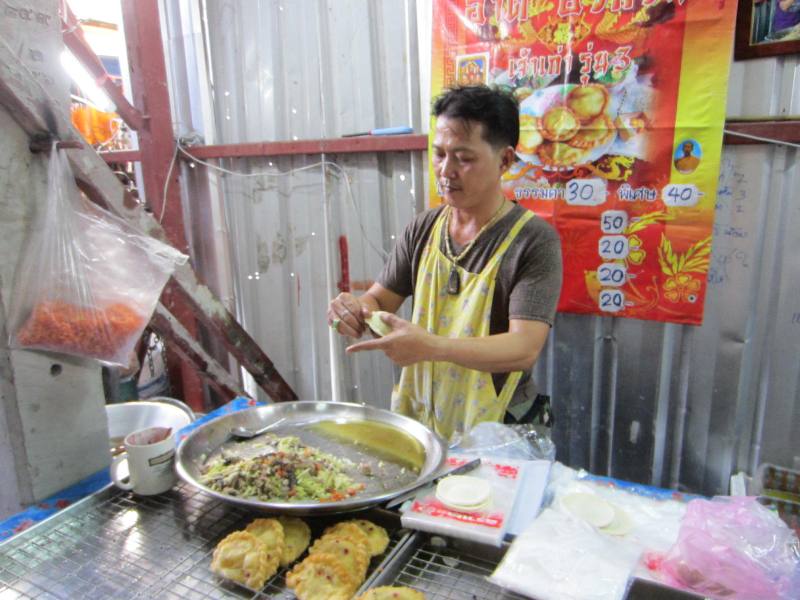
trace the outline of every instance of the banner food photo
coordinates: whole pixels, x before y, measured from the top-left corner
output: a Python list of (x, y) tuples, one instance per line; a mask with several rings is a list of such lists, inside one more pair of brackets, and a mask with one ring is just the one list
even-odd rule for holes
[[(521, 132), (516, 163), (503, 180), (506, 195), (553, 224), (561, 236), (564, 260), (564, 283), (558, 310), (693, 324), (702, 323), (713, 222), (736, 7), (734, 0), (434, 0), (432, 90), (434, 98), (449, 86), (483, 83), (513, 92), (520, 104)], [(441, 200), (432, 192), (432, 206)]]

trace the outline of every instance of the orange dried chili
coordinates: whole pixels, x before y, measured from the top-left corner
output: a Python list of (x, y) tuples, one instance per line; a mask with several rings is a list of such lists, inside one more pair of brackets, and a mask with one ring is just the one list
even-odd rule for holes
[(119, 350), (128, 344), (131, 336), (140, 334), (146, 323), (142, 315), (123, 303), (115, 303), (103, 308), (87, 308), (56, 300), (41, 302), (35, 306), (30, 316), (17, 334), (17, 341), (23, 346), (91, 357), (106, 360), (113, 358)]

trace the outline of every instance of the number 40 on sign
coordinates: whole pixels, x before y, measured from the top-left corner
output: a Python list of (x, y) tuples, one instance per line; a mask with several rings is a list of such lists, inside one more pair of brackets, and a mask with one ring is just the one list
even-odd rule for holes
[(662, 199), (665, 205), (671, 207), (691, 207), (697, 205), (702, 194), (694, 184), (669, 184), (662, 189)]

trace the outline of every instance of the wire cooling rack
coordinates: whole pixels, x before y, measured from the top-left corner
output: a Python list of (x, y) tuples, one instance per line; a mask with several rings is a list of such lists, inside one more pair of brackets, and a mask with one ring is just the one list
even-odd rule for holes
[[(185, 484), (180, 484), (168, 493), (151, 497), (138, 497), (110, 486), (76, 504), (0, 545), (0, 600), (23, 598), (71, 600), (82, 598), (117, 600), (130, 599), (295, 598), (286, 588), (283, 569), (257, 593), (221, 580), (209, 570), (212, 552), (217, 543), (230, 532), (243, 528), (258, 515), (239, 507), (222, 502)], [(389, 546), (383, 556), (372, 559), (371, 572), (380, 570), (407, 534), (395, 527), (391, 532)], [(338, 517), (308, 520), (315, 534)], [(363, 518), (375, 518), (373, 513), (365, 513)]]
[(385, 570), (370, 582), (371, 586), (384, 585), (408, 586), (423, 592), (428, 600), (524, 600), (524, 597), (494, 585), (487, 579), (499, 563), (505, 549), (441, 538), (422, 533), (416, 533), (400, 547)]

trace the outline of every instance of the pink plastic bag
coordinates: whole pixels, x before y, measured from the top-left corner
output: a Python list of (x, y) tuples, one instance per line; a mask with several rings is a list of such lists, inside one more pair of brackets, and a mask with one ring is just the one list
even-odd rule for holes
[(694, 500), (689, 503), (676, 542), (663, 558), (657, 568), (667, 583), (715, 598), (743, 600), (796, 600), (800, 598), (800, 543), (795, 533), (775, 514), (750, 497), (725, 497), (712, 500)]

